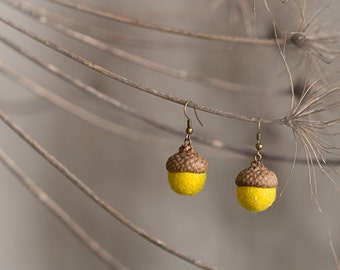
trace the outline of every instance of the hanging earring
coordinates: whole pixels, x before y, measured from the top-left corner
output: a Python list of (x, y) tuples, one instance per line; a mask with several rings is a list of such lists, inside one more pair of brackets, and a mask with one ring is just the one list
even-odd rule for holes
[[(190, 135), (193, 133), (193, 129), (191, 125), (191, 120), (187, 114), (187, 106), (191, 101), (187, 101), (184, 106), (184, 114), (187, 119), (187, 125), (185, 139), (183, 144), (179, 147), (179, 152), (169, 157), (166, 163), (166, 168), (168, 172), (168, 180), (171, 187), (176, 193), (183, 195), (194, 195), (200, 192), (203, 187), (205, 183), (206, 178), (206, 174), (208, 167), (208, 163), (203, 156), (196, 152), (194, 150), (191, 144), (191, 139)], [(196, 109), (194, 109), (195, 115), (199, 123), (203, 126), (202, 122), (199, 119), (197, 114)]]
[(254, 160), (249, 167), (241, 171), (237, 176), (235, 182), (237, 186), (236, 192), (237, 198), (241, 206), (248, 210), (253, 212), (257, 212), (264, 211), (272, 205), (276, 198), (276, 188), (278, 184), (278, 180), (276, 174), (272, 171), (265, 167), (262, 160), (262, 155), (260, 152), (263, 148), (261, 141), (261, 131), (260, 129), (261, 125), (259, 117), (258, 122), (257, 140), (256, 147), (257, 151), (254, 157)]

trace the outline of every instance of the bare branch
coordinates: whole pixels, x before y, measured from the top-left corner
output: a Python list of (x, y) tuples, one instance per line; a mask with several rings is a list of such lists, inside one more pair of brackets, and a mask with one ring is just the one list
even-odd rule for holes
[(329, 243), (333, 257), (335, 262), (336, 268), (338, 270), (340, 270), (340, 264), (337, 253), (336, 252), (335, 247), (334, 247), (331, 235), (331, 233), (329, 230), (328, 235), (329, 239)]
[[(167, 140), (163, 140), (157, 136), (146, 135), (111, 122), (92, 114), (81, 108), (57, 96), (47, 89), (24, 77), (8, 67), (0, 61), (0, 70), (15, 81), (36, 94), (62, 109), (97, 127), (129, 140), (150, 145), (154, 147), (156, 146), (162, 149), (170, 147)], [(179, 136), (183, 135), (182, 131), (174, 129), (169, 126), (144, 116), (139, 112), (123, 103), (108, 96), (102, 93), (98, 90), (87, 84), (64, 73), (52, 64), (46, 64), (28, 53), (0, 34), (0, 40), (15, 50), (42, 67), (75, 86), (80, 89), (107, 103), (156, 128)], [(243, 150), (238, 147), (227, 145), (220, 141), (215, 139), (211, 139), (200, 135), (195, 135), (192, 140), (213, 148), (225, 150), (245, 156), (251, 155), (253, 151), (247, 150)], [(274, 155), (269, 153), (265, 155), (273, 161), (291, 162), (292, 158), (279, 155)], [(331, 164), (339, 164), (340, 160), (333, 159), (328, 161)], [(300, 158), (295, 160), (298, 163), (305, 163), (306, 159)]]
[(66, 22), (66, 18), (52, 14), (43, 9), (37, 7), (28, 3), (23, 3), (11, 0), (2, 0), (7, 4), (38, 22), (62, 33), (72, 38), (82, 42), (95, 48), (130, 62), (155, 71), (177, 78), (191, 81), (224, 90), (232, 91), (244, 94), (246, 93), (256, 95), (267, 89), (251, 86), (251, 87), (214, 78), (204, 77), (193, 74), (185, 70), (173, 68), (163, 64), (142, 57), (128, 52), (103, 42), (89, 35), (71, 29), (66, 27), (62, 23)]
[(158, 137), (145, 134), (142, 133), (117, 124), (100, 117), (64, 99), (32, 81), (26, 77), (21, 75), (9, 67), (0, 60), (0, 70), (15, 81), (42, 98), (59, 107), (69, 113), (101, 129), (112, 133), (116, 135), (121, 137), (126, 138), (132, 141), (146, 144), (155, 147), (156, 145), (160, 148), (168, 147), (169, 143), (168, 141)]
[(57, 4), (79, 11), (93, 15), (110, 20), (122, 23), (131, 25), (162, 32), (195, 38), (225, 42), (236, 43), (242, 43), (256, 45), (275, 45), (275, 39), (262, 39), (243, 37), (236, 37), (198, 32), (189, 31), (182, 29), (168, 27), (145, 22), (115, 14), (98, 10), (93, 7), (83, 5), (59, 0), (45, 0), (45, 1)]
[[(279, 50), (279, 52), (284, 63), (289, 79), (290, 88), (291, 92), (291, 101), (289, 110), (292, 110), (294, 106), (294, 100), (295, 96), (294, 89), (294, 84), (292, 75), (290, 69), (286, 60), (285, 54), (285, 50), (284, 48), (282, 49), (280, 44), (279, 41), (277, 31), (277, 26), (275, 21), (273, 21), (273, 23), (274, 31), (277, 43), (277, 46)], [(285, 44), (284, 45), (285, 47)]]
[(14, 162), (14, 161), (10, 159), (6, 153), (0, 148), (0, 159), (2, 162), (16, 177), (42, 204), (48, 208), (52, 214), (59, 218), (59, 219), (74, 235), (102, 261), (107, 264), (110, 268), (118, 270), (128, 270), (128, 268), (121, 263), (116, 259), (106, 250), (94, 239), (80, 226), (52, 199), (37, 185), (28, 177), (24, 174)]
[(129, 229), (153, 244), (161, 248), (169, 253), (198, 267), (202, 269), (211, 270), (216, 270), (217, 268), (208, 265), (204, 262), (200, 260), (187, 255), (184, 253), (175, 249), (167, 244), (161, 240), (151, 235), (147, 232), (133, 223), (118, 211), (106, 202), (97, 194), (91, 188), (87, 186), (83, 180), (79, 178), (74, 174), (64, 165), (35, 141), (24, 131), (18, 126), (11, 121), (5, 113), (0, 110), (0, 117), (5, 124), (10, 128), (19, 136), (24, 140), (35, 150), (53, 166), (63, 175), (69, 180), (78, 188), (83, 192), (99, 206), (107, 212), (113, 217), (120, 222)]
[[(0, 15), (0, 21), (19, 31), (24, 34), (46, 46), (76, 61), (104, 75), (137, 89), (164, 99), (169, 101), (184, 105), (187, 101), (150, 87), (140, 84), (136, 82), (113, 72), (84, 58), (77, 55), (63, 48), (56, 45), (48, 40), (42, 38), (34, 33), (19, 26), (15, 23), (7, 19)], [(188, 106), (193, 108), (213, 114), (233, 119), (250, 122), (256, 122), (258, 118), (254, 117), (249, 117), (242, 115), (223, 111), (211, 108), (191, 102)], [(262, 123), (281, 125), (284, 124), (284, 119), (267, 119), (261, 118)]]

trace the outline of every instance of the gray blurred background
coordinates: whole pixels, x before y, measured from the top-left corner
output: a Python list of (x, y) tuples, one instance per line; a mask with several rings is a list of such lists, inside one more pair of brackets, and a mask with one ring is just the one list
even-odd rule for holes
[[(40, 98), (4, 75), (0, 76), (0, 108), (44, 147), (61, 161), (116, 209), (148, 232), (174, 247), (221, 269), (286, 270), (307, 269), (311, 270), (338, 269), (332, 249), (340, 256), (340, 196), (323, 174), (317, 173), (317, 191), (322, 214), (311, 194), (306, 163), (298, 163), (284, 193), (268, 211), (256, 214), (250, 213), (240, 207), (236, 201), (234, 179), (238, 172), (250, 164), (256, 140), (256, 124), (229, 119), (202, 112), (197, 112), (205, 127), (200, 127), (191, 108), (187, 111), (193, 119), (193, 143), (196, 150), (206, 157), (209, 163), (207, 182), (202, 192), (195, 197), (183, 197), (172, 192), (167, 182), (165, 162), (183, 142), (186, 124), (182, 106), (142, 92), (101, 75), (47, 48), (1, 23), (0, 32), (45, 62), (54, 64), (73, 77), (81, 80), (137, 110), (141, 114), (183, 132), (181, 136), (160, 130), (98, 100), (52, 75), (1, 43), (0, 48), (1, 59), (11, 67), (51, 91), (93, 113), (148, 138), (139, 137), (134, 141), (100, 129), (68, 113)], [(112, 22), (46, 2), (32, 0), (30, 3), (73, 20), (84, 27), (106, 30), (101, 37), (104, 41), (124, 50), (179, 69), (244, 85), (247, 91), (233, 92), (175, 78), (132, 64), (74, 40), (36, 22), (0, 2), (0, 14), (67, 49), (128, 78), (187, 100), (222, 110), (250, 116), (274, 119), (283, 117), (289, 108), (289, 80), (276, 46), (232, 44), (181, 37)], [(33, 270), (110, 269), (85, 247), (44, 207), (27, 191), (2, 164), (0, 170), (0, 270)], [(198, 269), (149, 243), (126, 228), (97, 206), (1, 122), (0, 127), (0, 145), (35, 182), (39, 185), (92, 236), (130, 269), (147, 270)], [(254, 18), (250, 1), (197, 0), (181, 1), (135, 1), (104, 0), (100, 1), (78, 1), (95, 8), (153, 23), (195, 31), (236, 36), (253, 35), (251, 26)], [(277, 173), (280, 182), (278, 192), (282, 191), (289, 175), (294, 155), (294, 137), (287, 127), (262, 125), (265, 164)], [(299, 28), (300, 16), (295, 1), (269, 1), (274, 14), (284, 32), (292, 32)], [(313, 21), (314, 27), (320, 26), (335, 30), (339, 28), (339, 3), (334, 1)], [(256, 32), (259, 37), (274, 38), (271, 20), (261, 0), (256, 3)], [(288, 48), (287, 55), (295, 80), (299, 81), (297, 65), (303, 57), (300, 49)], [(213, 148), (195, 141), (195, 135), (208, 137), (235, 150)], [(307, 1), (307, 17), (320, 8), (318, 1)], [(331, 65), (322, 64), (322, 70), (336, 72), (337, 64), (335, 60)], [(248, 8), (247, 12), (239, 13), (243, 4)], [(300, 146), (298, 156), (304, 158), (303, 150)], [(271, 156), (285, 159), (280, 161)]]

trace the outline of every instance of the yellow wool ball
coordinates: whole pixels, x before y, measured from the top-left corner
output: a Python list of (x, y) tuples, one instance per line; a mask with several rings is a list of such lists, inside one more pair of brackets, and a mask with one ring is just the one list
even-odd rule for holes
[(270, 188), (257, 187), (249, 186), (238, 186), (236, 191), (237, 195), (237, 198), (241, 206), (250, 211), (255, 212), (260, 212), (265, 210), (271, 206), (275, 200), (276, 198), (276, 187)]
[(203, 187), (205, 183), (206, 177), (206, 173), (202, 173), (182, 172), (168, 172), (168, 179), (171, 187), (176, 193), (184, 195), (194, 195), (200, 192)]

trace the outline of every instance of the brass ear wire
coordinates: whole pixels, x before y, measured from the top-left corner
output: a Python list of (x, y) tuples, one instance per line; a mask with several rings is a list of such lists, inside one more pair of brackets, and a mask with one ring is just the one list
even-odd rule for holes
[[(184, 112), (185, 116), (189, 121), (190, 119), (190, 118), (187, 113), (187, 108), (188, 104), (192, 101), (188, 100), (184, 105)], [(196, 108), (192, 108), (194, 109), (194, 111), (197, 121), (201, 124), (199, 125), (203, 126), (203, 124), (201, 120), (199, 119), (198, 114)]]
[[(186, 134), (184, 142), (185, 145), (191, 145), (191, 140), (190, 135), (193, 133), (192, 122), (190, 118), (187, 113), (187, 108), (188, 104), (192, 101), (188, 100), (184, 105), (184, 114), (187, 119), (187, 123)], [(203, 126), (203, 124), (199, 118), (197, 112), (196, 108), (192, 108), (194, 109), (195, 116), (200, 125)]]

